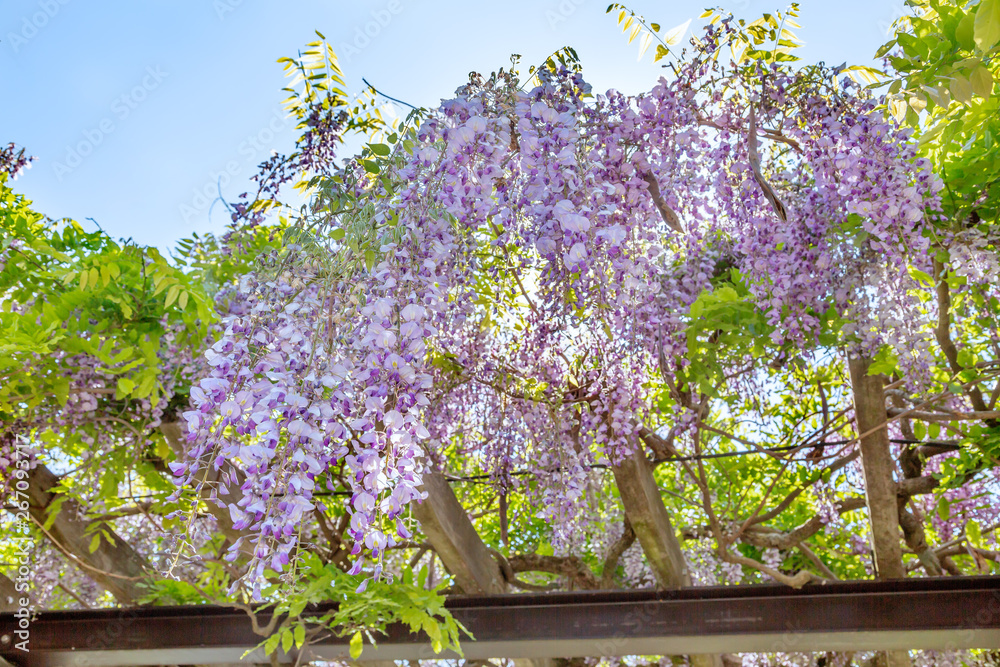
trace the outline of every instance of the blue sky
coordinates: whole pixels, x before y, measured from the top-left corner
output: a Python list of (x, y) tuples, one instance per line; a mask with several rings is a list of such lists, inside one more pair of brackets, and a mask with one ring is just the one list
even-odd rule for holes
[[(167, 248), (191, 232), (222, 231), (228, 218), (220, 206), (208, 209), (221, 174), (223, 195), (231, 201), (249, 188), (248, 179), (271, 150), (288, 151), (294, 140), (293, 127), (281, 111), (283, 74), (276, 58), (293, 55), (320, 29), (339, 52), (350, 92), (362, 91), (362, 76), (389, 95), (423, 106), (435, 105), (462, 84), (470, 71), (489, 72), (508, 65), (510, 53), (521, 53), (523, 65), (537, 63), (562, 45), (574, 45), (583, 61), (585, 75), (597, 91), (612, 88), (634, 93), (650, 87), (661, 72), (648, 55), (637, 63), (637, 44), (627, 45), (613, 18), (605, 14), (607, 0), (519, 0), (473, 3), (454, 0), (290, 1), (237, 0), (1, 0), (0, 15), (0, 142), (16, 141), (39, 159), (14, 186), (34, 200), (36, 209), (54, 217), (92, 218), (112, 235)], [(875, 49), (885, 41), (890, 23), (902, 10), (902, 0), (802, 0), (799, 36), (805, 41), (804, 60), (869, 65)], [(626, 5), (667, 28), (697, 17), (710, 0), (634, 1)], [(783, 6), (770, 0), (731, 0), (722, 6), (748, 19)]]

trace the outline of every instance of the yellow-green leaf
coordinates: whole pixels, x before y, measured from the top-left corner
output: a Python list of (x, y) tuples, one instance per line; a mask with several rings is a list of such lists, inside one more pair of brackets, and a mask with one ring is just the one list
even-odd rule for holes
[(304, 625), (296, 625), (294, 632), (294, 636), (295, 644), (296, 648), (301, 648), (304, 643), (305, 637), (305, 629)]
[(180, 285), (174, 285), (168, 290), (165, 303), (165, 307), (170, 307), (172, 303), (176, 300), (179, 294), (180, 290)]
[(985, 52), (989, 51), (1000, 39), (1000, 0), (982, 0), (976, 12), (974, 30), (974, 39), (978, 48)]
[(130, 395), (135, 387), (135, 382), (129, 378), (122, 377), (117, 380), (117, 387), (119, 396), (124, 397)]
[(852, 80), (858, 83), (866, 85), (875, 84), (880, 82), (882, 77), (882, 72), (874, 68), (865, 66), (855, 65), (848, 67), (844, 70)]
[(639, 49), (638, 59), (640, 62), (643, 56), (648, 49), (652, 42), (653, 36), (652, 32), (646, 32), (640, 40)]
[(974, 31), (975, 15), (971, 13), (965, 15), (959, 23), (956, 29), (956, 38), (961, 48), (967, 51), (971, 51), (975, 48)]
[(350, 655), (352, 659), (357, 660), (361, 655), (363, 647), (363, 639), (362, 634), (359, 630), (351, 637), (349, 648)]
[(889, 102), (890, 111), (893, 117), (900, 123), (905, 116), (907, 107), (900, 99), (891, 99)]
[(689, 18), (686, 22), (666, 32), (663, 38), (663, 41), (670, 46), (674, 46), (680, 43), (686, 33), (691, 22)]
[(955, 99), (965, 104), (971, 102), (973, 94), (973, 90), (970, 81), (962, 76), (956, 74), (949, 87), (950, 92)]
[(971, 73), (969, 78), (973, 92), (979, 96), (988, 99), (992, 92), (994, 81), (991, 73), (985, 65), (979, 64)]
[(969, 520), (966, 526), (966, 533), (971, 544), (976, 547), (980, 547), (982, 538), (980, 526), (975, 520)]
[(139, 383), (138, 388), (134, 393), (136, 398), (147, 398), (153, 390), (157, 379), (155, 374), (145, 374), (141, 382)]
[(100, 534), (98, 533), (93, 536), (90, 542), (89, 547), (89, 552), (93, 553), (99, 548), (100, 544)]

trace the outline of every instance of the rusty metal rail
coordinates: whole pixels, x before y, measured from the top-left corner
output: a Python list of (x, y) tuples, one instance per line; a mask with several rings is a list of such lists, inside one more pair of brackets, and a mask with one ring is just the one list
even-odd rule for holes
[[(879, 582), (845, 582), (796, 590), (774, 585), (690, 588), (677, 591), (632, 591), (564, 593), (451, 598), (447, 607), (475, 637), (462, 643), (466, 659), (594, 656), (847, 650), (1000, 648), (1000, 577), (950, 577)], [(235, 663), (260, 642), (244, 612), (213, 606), (186, 606), (43, 612), (30, 622), (29, 654), (13, 648), (18, 620), (11, 614), (0, 614), (0, 657), (17, 667), (68, 665), (102, 666)], [(428, 659), (434, 657), (425, 637), (410, 634), (404, 627), (391, 627), (376, 647), (366, 647), (361, 660)], [(332, 637), (308, 648), (311, 657), (327, 659), (347, 658), (347, 639)], [(246, 662), (268, 662), (259, 652), (252, 652)], [(282, 663), (297, 656), (282, 656)]]

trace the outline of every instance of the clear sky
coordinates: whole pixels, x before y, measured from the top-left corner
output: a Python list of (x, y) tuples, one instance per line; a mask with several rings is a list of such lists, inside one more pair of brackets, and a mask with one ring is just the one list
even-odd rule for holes
[[(637, 64), (637, 45), (627, 45), (613, 17), (605, 14), (607, 0), (514, 0), (476, 3), (453, 0), (285, 0), (0, 0), (0, 142), (16, 141), (39, 159), (14, 186), (34, 200), (36, 209), (53, 217), (92, 218), (109, 233), (166, 249), (191, 232), (222, 231), (228, 218), (219, 205), (208, 211), (221, 174), (223, 195), (231, 201), (249, 188), (248, 178), (272, 150), (287, 151), (295, 140), (292, 125), (281, 112), (283, 74), (276, 58), (294, 55), (321, 30), (338, 51), (351, 93), (362, 91), (362, 76), (389, 95), (423, 106), (434, 106), (466, 81), (469, 71), (489, 72), (508, 65), (510, 53), (521, 53), (523, 66), (539, 62), (562, 45), (574, 45), (583, 61), (585, 75), (597, 91), (613, 87), (629, 93), (649, 88), (661, 72), (648, 54)], [(802, 58), (830, 63), (869, 64), (877, 47), (886, 41), (890, 24), (902, 11), (902, 0), (802, 0), (799, 35), (805, 42)], [(712, 0), (634, 1), (625, 4), (666, 28), (696, 17)], [(747, 19), (784, 7), (773, 0), (730, 0), (722, 6)]]

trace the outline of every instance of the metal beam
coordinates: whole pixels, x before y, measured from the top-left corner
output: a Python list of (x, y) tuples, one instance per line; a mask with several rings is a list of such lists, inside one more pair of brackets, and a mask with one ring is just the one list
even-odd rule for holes
[[(1000, 648), (1000, 577), (947, 577), (875, 582), (849, 582), (795, 589), (773, 585), (690, 588), (670, 591), (587, 592), (450, 598), (446, 606), (477, 638), (462, 643), (466, 659), (563, 657), (796, 651)], [(71, 665), (101, 666), (233, 663), (259, 643), (244, 612), (214, 606), (193, 606), (42, 612), (30, 625), (30, 654), (13, 650), (9, 639), (16, 627), (13, 614), (0, 614), (0, 657), (20, 667)], [(376, 647), (366, 647), (361, 660), (407, 660), (435, 658), (425, 637), (410, 634), (403, 626), (392, 626)], [(316, 659), (345, 659), (348, 655), (347, 638), (333, 638), (309, 649)], [(247, 658), (260, 664), (268, 660), (257, 652)]]

